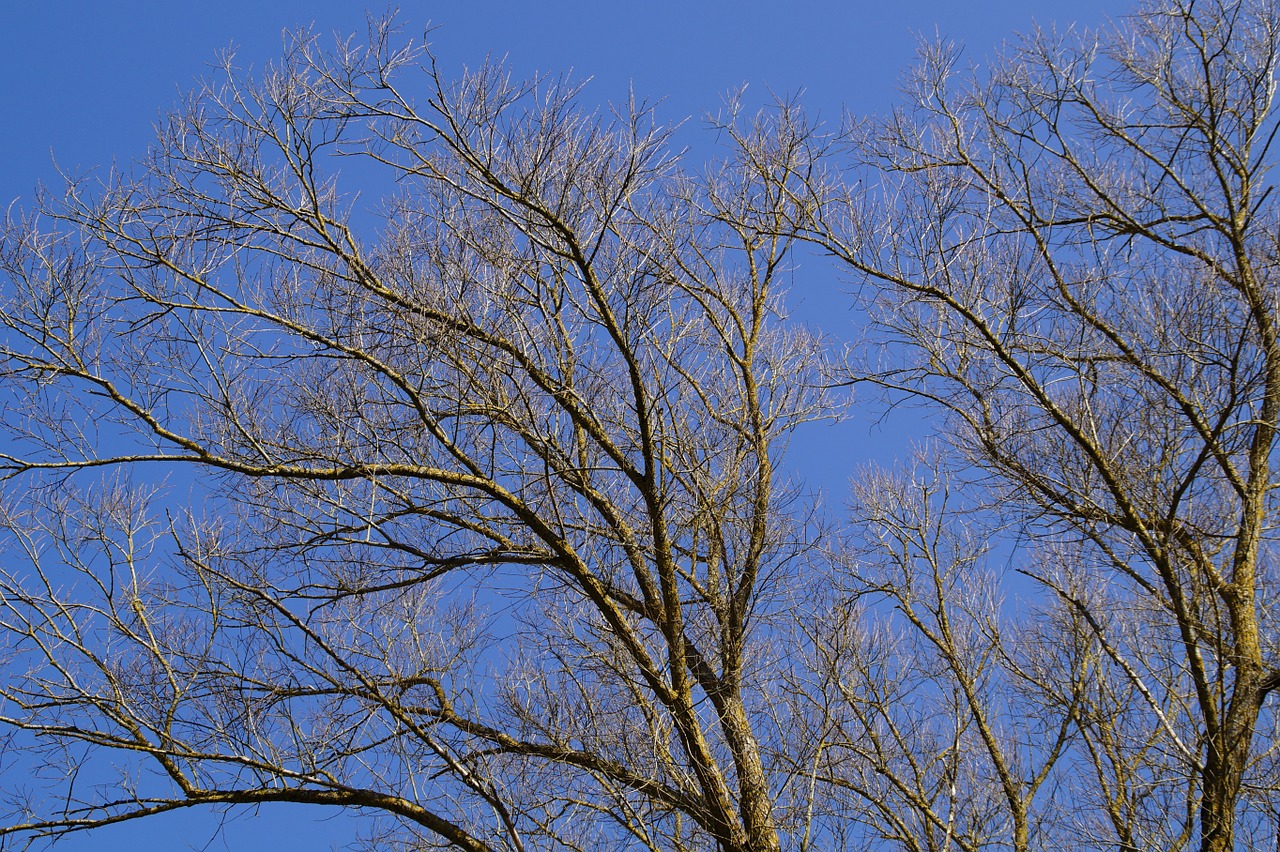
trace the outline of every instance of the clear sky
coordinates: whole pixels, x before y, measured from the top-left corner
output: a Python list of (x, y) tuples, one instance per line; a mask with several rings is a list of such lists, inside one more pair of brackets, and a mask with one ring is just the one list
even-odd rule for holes
[[(479, 63), (488, 55), (507, 57), (517, 74), (569, 71), (593, 81), (584, 93), (587, 104), (623, 100), (631, 85), (639, 98), (665, 99), (658, 117), (672, 122), (716, 109), (722, 93), (746, 83), (753, 92), (804, 93), (809, 110), (836, 122), (843, 108), (857, 114), (886, 110), (894, 103), (898, 77), (910, 62), (917, 39), (938, 34), (963, 42), (970, 60), (978, 63), (1005, 39), (1034, 23), (1094, 26), (1128, 11), (1130, 4), (1103, 0), (991, 0), (985, 3), (962, 0), (794, 0), (785, 4), (754, 0), (652, 0), (648, 2), (428, 2), (405, 0), (399, 14), (408, 34), (420, 35), (429, 23), (437, 28), (429, 35), (445, 71)], [(362, 31), (365, 11), (350, 0), (227, 0), (217, 3), (85, 0), (3, 0), (0, 33), (0, 204), (29, 199), (36, 182), (58, 186), (53, 161), (70, 173), (134, 159), (148, 147), (153, 122), (194, 80), (208, 73), (218, 51), (235, 45), (241, 66), (259, 66), (280, 51), (282, 29), (311, 26), (324, 33)], [(215, 840), (217, 820), (190, 814), (166, 818), (151, 826), (118, 826), (58, 845), (63, 852), (157, 849), (260, 850), (327, 849), (351, 840), (354, 821), (298, 806), (233, 816)], [(833, 465), (831, 448), (793, 447), (801, 469), (819, 459), (840, 478), (878, 451), (874, 438), (840, 442), (839, 463)], [(818, 308), (842, 311), (838, 287), (823, 287)], [(870, 417), (855, 419), (853, 435), (868, 438)]]

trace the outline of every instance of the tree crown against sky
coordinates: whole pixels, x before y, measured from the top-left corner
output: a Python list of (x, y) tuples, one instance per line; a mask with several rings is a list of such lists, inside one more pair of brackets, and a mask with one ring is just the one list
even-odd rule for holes
[[(18, 841), (189, 808), (300, 802), (358, 810), (379, 846), (720, 848), (1232, 848), (1274, 838), (1273, 450), (1280, 399), (1270, 167), (1278, 22), (1266, 3), (1153, 4), (1102, 34), (1035, 32), (977, 71), (944, 45), (925, 51), (900, 110), (837, 132), (817, 125), (791, 100), (725, 115), (707, 166), (681, 153), (643, 105), (595, 112), (558, 76), (525, 83), (493, 64), (453, 77), (384, 23), (363, 42), (298, 39), (274, 67), (208, 84), (168, 118), (144, 161), (43, 197), (38, 216), (11, 219), (3, 243), (8, 561), (3, 576), (6, 756), (33, 780), (7, 789), (6, 834)], [(938, 413), (932, 447), (902, 468), (860, 474), (847, 520), (823, 513), (779, 465), (797, 427), (841, 412), (848, 384), (876, 385)], [(784, 295), (798, 251), (823, 253), (861, 289), (868, 357), (856, 359), (786, 315)], [(196, 477), (186, 506), (153, 483), (156, 467)], [(380, 188), (373, 209), (353, 202), (352, 178)]]

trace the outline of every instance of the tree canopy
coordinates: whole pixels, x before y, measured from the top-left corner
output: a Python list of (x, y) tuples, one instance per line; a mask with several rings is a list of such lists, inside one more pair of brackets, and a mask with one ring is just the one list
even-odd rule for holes
[[(1275, 444), (1280, 411), (1276, 204), (1270, 189), (1280, 12), (1270, 3), (1160, 0), (1102, 31), (1030, 32), (987, 66), (966, 69), (947, 43), (924, 48), (898, 111), (834, 128), (814, 122), (794, 98), (754, 112), (731, 102), (713, 127), (719, 144), (705, 161), (680, 148), (643, 102), (595, 112), (568, 78), (515, 79), (497, 63), (451, 77), (388, 20), (333, 46), (306, 34), (257, 76), (228, 69), (166, 118), (147, 157), (102, 178), (74, 181), (7, 222), (0, 245), (0, 362), (4, 415), (0, 645), (3, 757), (25, 783), (1, 785), (0, 843), (25, 844), (181, 809), (306, 802), (367, 814), (376, 848), (939, 849), (1253, 848), (1278, 837)], [(804, 423), (843, 416), (851, 388), (875, 388), (854, 404), (920, 405), (938, 428), (914, 457), (858, 471), (848, 507), (832, 511), (785, 471), (785, 449)], [(826, 337), (787, 315), (797, 256), (832, 264), (850, 285), (858, 345)]]

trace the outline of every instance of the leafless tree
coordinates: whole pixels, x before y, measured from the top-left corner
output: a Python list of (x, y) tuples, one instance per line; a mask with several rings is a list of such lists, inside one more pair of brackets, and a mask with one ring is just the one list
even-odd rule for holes
[[(814, 771), (832, 819), (857, 825), (859, 844), (915, 850), (1075, 848), (1077, 839), (1059, 831), (1053, 815), (1076, 804), (1064, 798), (1060, 764), (1075, 743), (1074, 719), (1090, 669), (1092, 644), (1063, 642), (1071, 633), (1042, 612), (1010, 614), (991, 542), (1001, 538), (989, 507), (960, 507), (961, 493), (924, 458), (902, 472), (868, 471), (856, 481), (852, 510), (858, 522), (850, 532), (843, 569), (833, 571), (825, 616), (806, 630), (810, 678), (792, 688), (808, 711), (793, 714), (821, 732), (822, 754), (814, 756)], [(1053, 640), (1043, 647), (1026, 634), (1041, 627)], [(1069, 653), (1048, 659), (1041, 647)]]
[(778, 321), (790, 223), (808, 218), (802, 183), (821, 153), (786, 108), (739, 128), (747, 146), (702, 174), (688, 173), (643, 104), (602, 115), (583, 110), (565, 80), (516, 81), (489, 65), (448, 81), (423, 50), (404, 46), (386, 23), (373, 26), (367, 46), (298, 38), (281, 62), (252, 80), (230, 68), (164, 123), (152, 152), (134, 168), (72, 183), (4, 232), (0, 268), (7, 493), (0, 603), (5, 671), (0, 709), (11, 769), (29, 771), (30, 784), (9, 786), (1, 835), (24, 842), (187, 807), (309, 801), (382, 814), (381, 847), (777, 850), (794, 825), (776, 792), (791, 785), (784, 729), (771, 713), (772, 622), (808, 548), (802, 505), (774, 470), (790, 430), (828, 410), (818, 379), (819, 341)]
[[(1280, 10), (1260, 0), (1157, 1), (1103, 34), (1034, 32), (987, 66), (964, 70), (954, 47), (926, 48), (900, 111), (846, 132), (848, 165), (793, 103), (721, 124), (722, 159), (695, 173), (642, 104), (592, 114), (565, 80), (514, 81), (494, 65), (450, 78), (382, 22), (363, 46), (297, 38), (281, 63), (250, 79), (230, 67), (173, 115), (136, 168), (78, 181), (7, 225), (0, 245), (4, 565), (0, 571), (0, 717), (6, 805), (0, 837), (22, 843), (182, 808), (310, 801), (375, 813), (377, 847), (719, 849), (1261, 848), (1280, 837), (1275, 452), (1280, 406), (1279, 220), (1271, 175)], [(822, 341), (784, 321), (781, 283), (795, 239), (822, 247), (859, 281), (872, 328), (855, 376), (939, 414), (937, 442), (912, 465), (859, 478), (848, 529), (825, 532), (776, 464), (796, 425), (832, 413)]]
[[(1086, 778), (1073, 816), (1095, 846), (1224, 850), (1275, 841), (1274, 808), (1273, 690), (1280, 682), (1275, 623), (1276, 433), (1280, 411), (1277, 242), (1280, 226), (1272, 173), (1280, 12), (1272, 2), (1158, 0), (1104, 33), (1035, 31), (986, 66), (965, 70), (952, 46), (927, 48), (899, 112), (850, 134), (855, 189), (822, 207), (816, 238), (862, 281), (882, 336), (860, 374), (945, 413), (943, 433), (970, 481), (985, 490), (1026, 544), (1019, 567), (1057, 600), (1058, 643), (1090, 673), (1080, 685), (1068, 679), (1057, 688), (1075, 728), (1070, 764)], [(1011, 818), (1040, 781), (1039, 762), (1030, 759), (1002, 777)], [(935, 597), (914, 634), (949, 655), (937, 637), (942, 610), (964, 604)], [(983, 711), (965, 696), (965, 731), (982, 733)], [(979, 671), (968, 659), (950, 680), (962, 689)], [(913, 603), (893, 589), (904, 617), (913, 621)], [(921, 531), (918, 515), (889, 529)]]

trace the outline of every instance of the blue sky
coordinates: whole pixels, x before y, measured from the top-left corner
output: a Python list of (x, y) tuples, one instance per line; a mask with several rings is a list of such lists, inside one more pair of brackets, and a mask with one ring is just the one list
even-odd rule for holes
[[(911, 57), (917, 35), (938, 32), (964, 42), (975, 61), (1016, 30), (1026, 29), (1034, 20), (1095, 23), (1128, 7), (1098, 0), (1055, 3), (1042, 0), (847, 2), (800, 0), (783, 5), (748, 2), (654, 0), (646, 3), (519, 2), (451, 3), (417, 1), (399, 7), (407, 31), (416, 34), (433, 23), (432, 40), (447, 67), (479, 63), (486, 55), (507, 56), (518, 72), (573, 70), (577, 76), (594, 78), (587, 99), (603, 101), (625, 98), (629, 83), (643, 98), (666, 98), (662, 113), (672, 121), (714, 108), (723, 92), (746, 82), (757, 90), (791, 93), (804, 88), (810, 106), (835, 120), (843, 106), (857, 113), (884, 109), (893, 102), (895, 82)], [(0, 61), (6, 85), (0, 88), (0, 111), (7, 129), (0, 137), (0, 202), (29, 195), (35, 180), (52, 181), (51, 151), (63, 168), (80, 168), (128, 159), (145, 149), (155, 117), (208, 68), (218, 51), (235, 44), (243, 65), (259, 65), (279, 52), (282, 29), (311, 25), (321, 32), (362, 30), (365, 15), (359, 3), (231, 0), (215, 4), (142, 2), (138, 3), (50, 2), (7, 5), (0, 33)]]
[[(663, 121), (677, 121), (716, 109), (722, 94), (745, 83), (761, 98), (769, 91), (790, 94), (803, 89), (809, 110), (836, 122), (843, 108), (857, 114), (886, 110), (894, 103), (896, 81), (910, 61), (917, 38), (938, 33), (964, 43), (970, 61), (978, 62), (1012, 33), (1040, 23), (1096, 25), (1129, 9), (1128, 4), (1090, 0), (1056, 3), (1045, 0), (837, 2), (833, 0), (794, 0), (790, 3), (655, 0), (651, 2), (446, 3), (408, 0), (399, 9), (407, 33), (418, 35), (431, 23), (431, 40), (445, 71), (504, 55), (518, 75), (572, 70), (578, 78), (593, 78), (584, 96), (587, 104), (623, 100), (630, 85), (641, 99), (665, 99), (658, 113)], [(334, 0), (230, 0), (215, 4), (176, 2), (13, 2), (6, 3), (0, 34), (0, 114), (6, 127), (0, 135), (0, 204), (23, 203), (37, 182), (58, 185), (53, 159), (70, 173), (130, 160), (147, 149), (153, 122), (194, 80), (207, 73), (219, 51), (235, 44), (241, 66), (259, 66), (280, 51), (282, 29), (312, 26), (322, 32), (363, 30), (364, 12), (359, 4)], [(234, 815), (217, 838), (217, 819), (184, 814), (146, 826), (122, 826), (60, 844), (60, 850), (173, 849), (243, 850), (326, 849), (352, 839), (354, 821), (297, 806)], [(797, 466), (827, 469), (826, 487), (834, 490), (858, 462), (891, 451), (867, 412), (857, 415), (840, 438), (814, 432), (809, 440), (832, 447), (794, 446)], [(849, 306), (829, 273), (814, 269), (807, 310), (840, 316)]]

